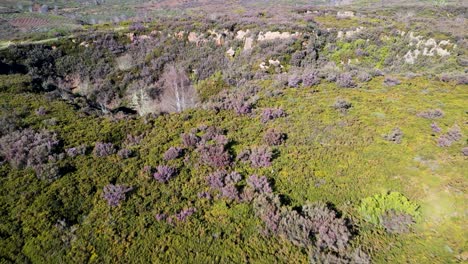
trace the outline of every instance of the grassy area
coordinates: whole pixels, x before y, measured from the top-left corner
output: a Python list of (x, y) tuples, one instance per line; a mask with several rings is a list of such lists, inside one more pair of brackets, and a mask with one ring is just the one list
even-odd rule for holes
[[(188, 154), (188, 161), (175, 160), (168, 163), (180, 169), (180, 174), (168, 184), (160, 184), (141, 171), (145, 165), (154, 166), (163, 163), (162, 155), (170, 146), (181, 145), (180, 134), (201, 125), (214, 125), (226, 129), (228, 138), (233, 142), (231, 152), (238, 153), (246, 147), (262, 144), (262, 134), (272, 126), (288, 134), (287, 143), (277, 148), (278, 156), (270, 168), (255, 169), (237, 162), (232, 168), (244, 175), (257, 174), (266, 176), (274, 182), (274, 192), (288, 198), (291, 208), (311, 201), (329, 201), (359, 228), (352, 244), (371, 252), (374, 263), (426, 263), (429, 259), (434, 263), (451, 263), (463, 252), (467, 234), (464, 229), (466, 205), (464, 159), (460, 151), (464, 142), (445, 148), (438, 147), (430, 127), (432, 121), (416, 116), (419, 112), (437, 107), (446, 114), (436, 122), (445, 130), (455, 124), (460, 126), (464, 135), (468, 134), (464, 119), (464, 104), (468, 99), (465, 86), (436, 82), (422, 78), (405, 80), (397, 87), (382, 87), (382, 79), (377, 78), (360, 89), (342, 89), (328, 83), (305, 89), (286, 89), (281, 97), (262, 97), (257, 107), (281, 107), (288, 113), (287, 117), (262, 125), (257, 117), (239, 117), (232, 113), (223, 111), (218, 114), (209, 111), (199, 110), (159, 117), (146, 124), (141, 119), (113, 121), (104, 118), (82, 117), (63, 101), (48, 102), (42, 95), (1, 93), (0, 104), (6, 109), (22, 115), (26, 126), (51, 129), (57, 132), (66, 148), (83, 144), (91, 147), (95, 141), (115, 142), (118, 146), (128, 134), (146, 133), (144, 140), (135, 149), (138, 156), (122, 161), (115, 154), (105, 158), (94, 158), (90, 154), (65, 160), (74, 170), (52, 183), (40, 182), (31, 171), (11, 170), (6, 164), (0, 167), (2, 178), (1, 207), (17, 209), (2, 216), (2, 230), (22, 230), (23, 236), (2, 240), (2, 254), (13, 258), (18, 249), (33, 262), (49, 261), (98, 262), (133, 261), (182, 262), (188, 259), (194, 262), (287, 262), (293, 258), (297, 263), (307, 262), (307, 253), (278, 237), (265, 237), (259, 234), (260, 223), (249, 204), (232, 202), (223, 199), (207, 200), (197, 198), (197, 192), (209, 190), (204, 179), (212, 169), (197, 165), (195, 155)], [(391, 235), (364, 221), (357, 211), (361, 199), (386, 191), (398, 191), (421, 206), (422, 217), (412, 234)], [(135, 188), (120, 207), (110, 208), (101, 197), (102, 187), (111, 182), (126, 184)], [(189, 220), (172, 226), (154, 219), (157, 213), (174, 213), (186, 207), (194, 207), (198, 210)], [(404, 133), (402, 144), (395, 144), (384, 140), (383, 135), (398, 126)], [(337, 111), (332, 106), (337, 98), (348, 99), (354, 105), (346, 115)], [(69, 220), (72, 230), (60, 231), (55, 225), (61, 219)], [(49, 114), (39, 117), (33, 112), (41, 106), (45, 106)], [(68, 244), (59, 243), (65, 234), (73, 238)], [(44, 120), (56, 118), (55, 125), (45, 125)]]

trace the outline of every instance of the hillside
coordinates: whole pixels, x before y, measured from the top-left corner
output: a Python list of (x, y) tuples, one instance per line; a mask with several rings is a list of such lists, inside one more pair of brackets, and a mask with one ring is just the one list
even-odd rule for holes
[[(466, 6), (460, 1), (393, 2), (359, 1), (106, 1), (55, 1), (55, 12), (27, 12), (27, 4), (4, 1), (2, 15), (0, 58), (0, 254), (1, 263), (463, 263), (468, 260), (467, 241), (467, 202), (468, 111)], [(93, 21), (94, 17), (116, 13), (120, 19)]]

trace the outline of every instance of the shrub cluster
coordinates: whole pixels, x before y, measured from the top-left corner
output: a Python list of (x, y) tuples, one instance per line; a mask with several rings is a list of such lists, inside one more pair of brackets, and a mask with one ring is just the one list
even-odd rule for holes
[(334, 104), (333, 107), (334, 108), (342, 113), (346, 113), (352, 106), (352, 103), (349, 102), (343, 99), (337, 99)]
[(439, 137), (438, 140), (438, 146), (443, 147), (447, 147), (451, 146), (454, 142), (461, 140), (462, 136), (461, 130), (459, 126), (458, 125), (454, 125), (444, 134)]
[(271, 166), (271, 163), (273, 158), (273, 154), (270, 148), (261, 146), (261, 147), (252, 148), (249, 156), (249, 160), (252, 167), (256, 168), (267, 167)]
[(291, 74), (293, 75), (288, 76), (288, 87), (297, 88), (302, 83), (302, 79), (299, 75), (295, 74)]
[(286, 112), (283, 110), (279, 108), (265, 108), (267, 109), (263, 109), (261, 116), (261, 122), (265, 123), (272, 120), (282, 117), (284, 117), (286, 116)]
[(257, 193), (262, 194), (268, 193), (272, 193), (273, 191), (269, 183), (267, 178), (264, 176), (251, 175), (247, 180), (247, 184)]
[(385, 86), (389, 86), (389, 87), (398, 85), (402, 82), (396, 78), (390, 77), (386, 76), (388, 77), (385, 77), (384, 82), (383, 82)]
[(85, 155), (86, 153), (87, 148), (86, 145), (80, 145), (80, 146), (69, 148), (65, 150), (66, 154), (70, 157), (73, 158), (79, 155)]
[(263, 194), (254, 199), (254, 210), (256, 214), (264, 223), (268, 233), (283, 236), (294, 244), (300, 246), (307, 247), (314, 244), (321, 251), (343, 252), (346, 248), (351, 237), (351, 233), (344, 219), (337, 217), (336, 212), (328, 208), (325, 204), (320, 202), (308, 204), (302, 207), (300, 212), (295, 210), (291, 210), (282, 206), (278, 196), (270, 194)]
[(213, 191), (219, 191), (222, 197), (227, 198), (233, 200), (240, 200), (240, 195), (239, 191), (236, 186), (237, 183), (242, 180), (242, 176), (236, 172), (232, 172), (228, 173), (228, 172), (224, 170), (220, 170), (210, 174), (207, 178), (207, 182), (210, 187)]
[(420, 214), (418, 205), (410, 201), (400, 193), (396, 192), (392, 192), (388, 193), (380, 194), (363, 199), (358, 209), (359, 212), (365, 220), (376, 225), (380, 225), (390, 232), (398, 232), (407, 230), (409, 228), (410, 224), (419, 219)]
[(372, 75), (368, 74), (370, 73), (365, 72), (361, 72), (357, 75), (357, 79), (361, 82), (368, 82), (372, 79)]
[(464, 156), (468, 156), (468, 147), (464, 147), (464, 149), (463, 147), (461, 151)]
[(229, 166), (231, 162), (231, 156), (228, 152), (226, 148), (229, 141), (226, 136), (223, 135), (224, 131), (216, 127), (209, 127), (200, 129), (205, 133), (201, 137), (201, 139), (197, 146), (197, 151), (199, 154), (200, 162), (207, 165), (218, 168)]
[(435, 119), (440, 118), (444, 116), (444, 112), (442, 110), (438, 109), (431, 109), (433, 110), (429, 110), (422, 112), (418, 113), (417, 116), (428, 119)]
[(256, 88), (245, 91), (239, 92), (233, 92), (226, 90), (224, 90), (215, 97), (211, 99), (212, 101), (208, 107), (217, 111), (222, 110), (230, 110), (234, 111), (238, 115), (247, 115), (252, 113), (256, 99), (253, 95), (256, 93)]
[(153, 175), (154, 178), (158, 181), (162, 183), (166, 183), (167, 182), (171, 179), (176, 176), (177, 171), (175, 168), (168, 166), (164, 165), (160, 165), (155, 169), (157, 170)]
[(116, 153), (116, 149), (114, 145), (111, 143), (100, 142), (96, 142), (95, 145), (93, 152), (93, 155), (96, 157), (105, 157)]
[(391, 142), (398, 144), (400, 144), (402, 140), (403, 136), (403, 132), (398, 128), (394, 128), (389, 134), (385, 135), (384, 134), (384, 139)]
[(339, 87), (346, 88), (351, 88), (356, 87), (356, 84), (353, 79), (351, 74), (349, 73), (342, 73), (341, 75), (340, 73), (336, 79), (336, 82)]
[(191, 216), (195, 213), (196, 213), (197, 209), (193, 207), (189, 207), (191, 208), (187, 208), (183, 209), (177, 213), (174, 214), (170, 216), (166, 216), (168, 215), (163, 213), (162, 214), (158, 214), (154, 217), (159, 221), (164, 220), (166, 220), (167, 223), (172, 225), (176, 222), (174, 221), (180, 222), (184, 222)]
[(194, 134), (192, 133), (185, 133), (181, 135), (182, 142), (184, 146), (188, 148), (192, 147), (196, 147), (199, 142), (200, 142), (200, 138)]
[(200, 156), (200, 162), (207, 165), (218, 168), (223, 167), (229, 166), (231, 162), (231, 156), (226, 150), (224, 145), (217, 143), (213, 144), (204, 144), (198, 146), (197, 150)]
[(59, 154), (60, 148), (60, 142), (55, 133), (45, 130), (38, 132), (31, 129), (27, 129), (20, 131), (15, 131), (0, 138), (0, 155), (4, 160), (8, 161), (11, 166), (18, 169), (31, 168), (35, 171), (37, 176), (42, 179), (56, 179), (59, 175), (58, 167), (55, 162), (63, 158), (65, 154)]
[(131, 149), (125, 148), (121, 149), (117, 152), (117, 154), (121, 159), (127, 159), (133, 156), (134, 154), (134, 153)]
[(312, 70), (305, 70), (302, 76), (302, 82), (303, 86), (308, 87), (318, 85), (321, 81), (318, 71)]
[(432, 131), (435, 133), (439, 133), (443, 130), (436, 124), (438, 123), (433, 122), (430, 126)]
[(117, 206), (119, 205), (121, 201), (125, 200), (126, 196), (126, 193), (132, 190), (134, 188), (130, 187), (127, 187), (123, 185), (119, 185), (109, 184), (103, 188), (103, 192), (102, 196), (107, 202), (109, 206)]
[(179, 158), (183, 155), (183, 149), (178, 147), (170, 147), (164, 154), (164, 160), (169, 161), (169, 160), (173, 160)]
[(388, 233), (406, 233), (410, 231), (410, 228), (414, 221), (413, 217), (410, 215), (402, 212), (398, 212), (394, 210), (389, 210), (381, 217), (382, 219), (382, 225)]
[(284, 143), (287, 137), (288, 136), (284, 133), (282, 133), (274, 129), (268, 129), (263, 138), (264, 141), (267, 145), (274, 146), (280, 145)]

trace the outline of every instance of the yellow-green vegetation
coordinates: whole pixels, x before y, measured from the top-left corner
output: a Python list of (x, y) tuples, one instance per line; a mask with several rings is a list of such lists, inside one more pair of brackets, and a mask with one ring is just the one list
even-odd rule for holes
[(341, 29), (357, 27), (359, 26), (359, 21), (358, 19), (354, 17), (348, 18), (344, 18), (338, 19), (336, 16), (332, 15), (327, 15), (323, 16), (318, 16), (314, 18), (315, 21), (320, 24), (325, 28), (334, 28)]
[[(220, 199), (208, 200), (198, 198), (197, 194), (208, 189), (205, 178), (213, 169), (196, 163), (196, 156), (168, 161), (163, 160), (163, 153), (172, 146), (182, 145), (180, 135), (202, 125), (219, 127), (226, 130), (233, 156), (249, 146), (262, 145), (263, 134), (272, 127), (288, 134), (286, 143), (276, 148), (276, 156), (270, 168), (254, 168), (242, 163), (235, 163), (233, 169), (245, 176), (252, 174), (265, 175), (274, 182), (274, 193), (279, 194), (293, 207), (316, 201), (330, 202), (356, 226), (356, 233), (351, 245), (369, 252), (374, 263), (456, 263), (456, 256), (465, 252), (466, 238), (466, 158), (460, 153), (468, 134), (465, 109), (468, 99), (467, 86), (439, 82), (422, 78), (403, 79), (402, 84), (392, 87), (382, 86), (383, 78), (375, 78), (358, 89), (343, 89), (329, 83), (302, 89), (286, 89), (282, 95), (274, 97), (261, 96), (257, 104), (257, 115), (263, 107), (281, 107), (288, 115), (265, 124), (261, 123), (258, 116), (239, 116), (229, 111), (192, 110), (184, 113), (159, 116), (155, 118), (137, 118), (118, 120), (84, 115), (63, 101), (46, 99), (44, 95), (27, 93), (18, 94), (1, 91), (0, 98), (1, 111), (21, 115), (24, 127), (56, 131), (65, 149), (85, 144), (91, 149), (97, 141), (111, 142), (120, 147), (128, 135), (145, 135), (141, 143), (132, 147), (136, 155), (124, 161), (116, 155), (98, 158), (90, 154), (64, 159), (69, 169), (62, 177), (52, 182), (38, 180), (32, 170), (15, 170), (6, 163), (0, 166), (1, 185), (0, 190), (0, 255), (5, 259), (19, 262), (48, 263), (68, 262), (114, 263), (119, 262), (190, 263), (291, 263), (308, 263), (307, 252), (280, 237), (261, 235), (261, 221), (256, 217), (250, 204)], [(413, 232), (399, 235), (388, 234), (368, 221), (360, 212), (361, 201), (389, 191), (403, 194), (390, 193), (408, 205), (405, 210), (415, 211), (414, 204), (420, 205), (420, 215)], [(444, 132), (455, 124), (461, 127), (464, 140), (446, 148), (439, 147), (430, 126), (433, 121), (419, 117), (417, 113), (434, 108), (441, 108), (446, 115), (436, 121)], [(101, 196), (103, 187), (109, 183), (124, 184), (134, 188), (119, 206), (110, 208)], [(166, 184), (159, 183), (143, 170), (145, 166), (154, 166), (168, 164), (179, 169), (179, 175)], [(195, 207), (197, 212), (185, 221), (171, 225), (154, 217), (160, 213), (173, 214), (187, 207)], [(396, 127), (405, 133), (400, 145), (387, 141), (382, 137)], [(353, 106), (345, 114), (331, 107), (337, 99), (347, 99)], [(35, 111), (42, 106), (46, 108), (48, 114), (38, 116)], [(265, 83), (265, 93), (271, 88)], [(53, 118), (56, 122), (46, 122)]]
[(227, 84), (224, 81), (222, 77), (222, 73), (218, 71), (209, 78), (205, 80), (201, 81), (196, 85), (196, 89), (201, 101), (205, 101), (221, 92), (223, 89), (227, 88)]
[(388, 211), (391, 210), (407, 214), (415, 218), (419, 218), (419, 207), (417, 204), (413, 203), (400, 193), (396, 192), (387, 193), (379, 194), (363, 199), (360, 206), (358, 210), (365, 219), (370, 222), (376, 224), (380, 224), (382, 221), (381, 217)]

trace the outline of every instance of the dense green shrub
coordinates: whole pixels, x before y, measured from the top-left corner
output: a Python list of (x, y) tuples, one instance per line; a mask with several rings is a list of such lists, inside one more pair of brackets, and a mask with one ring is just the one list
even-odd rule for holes
[(419, 219), (420, 215), (419, 209), (419, 205), (410, 201), (404, 196), (398, 192), (391, 192), (389, 193), (378, 194), (370, 197), (368, 197), (362, 200), (358, 210), (362, 217), (367, 221), (374, 224), (379, 225), (383, 224), (383, 218), (389, 211), (393, 211), (399, 213), (404, 213), (412, 216), (415, 220)]
[(222, 74), (219, 70), (212, 75), (212, 76), (207, 79), (201, 81), (196, 85), (196, 89), (199, 97), (202, 102), (205, 102), (222, 91), (223, 89), (227, 88), (227, 84), (225, 83), (223, 79)]
[(10, 75), (0, 75), (0, 91), (7, 92), (14, 92), (18, 93), (32, 91), (32, 87), (31, 84), (32, 80), (30, 76), (28, 75), (16, 74), (12, 74)]

